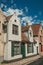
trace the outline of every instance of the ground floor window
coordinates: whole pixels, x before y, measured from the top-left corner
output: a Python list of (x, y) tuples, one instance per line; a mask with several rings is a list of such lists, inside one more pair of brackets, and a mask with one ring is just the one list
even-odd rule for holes
[(20, 53), (20, 43), (16, 42), (13, 41), (11, 45), (12, 46), (11, 51), (12, 49), (11, 53), (12, 52), (11, 54), (12, 56), (17, 55), (21, 54)]
[(33, 49), (33, 44), (27, 44), (27, 53), (33, 53), (34, 52)]

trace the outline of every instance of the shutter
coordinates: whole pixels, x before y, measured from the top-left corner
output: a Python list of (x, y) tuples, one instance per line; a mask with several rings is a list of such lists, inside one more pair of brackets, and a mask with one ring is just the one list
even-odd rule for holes
[(12, 44), (11, 47), (12, 45), (11, 50), (11, 56), (14, 56), (14, 44), (12, 42)]
[(33, 43), (32, 45), (32, 54), (34, 52)]

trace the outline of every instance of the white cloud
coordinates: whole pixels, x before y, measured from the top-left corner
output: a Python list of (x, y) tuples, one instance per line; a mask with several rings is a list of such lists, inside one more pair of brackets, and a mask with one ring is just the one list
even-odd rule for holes
[(43, 21), (42, 19), (41, 24), (43, 27)]
[(31, 22), (32, 18), (30, 15), (30, 17), (26, 16), (24, 17), (23, 17), (21, 21), (24, 21), (26, 23), (27, 21), (30, 26), (33, 22)]
[(25, 10), (27, 13), (28, 11), (28, 7), (26, 5)]
[(7, 16), (12, 15), (14, 12), (14, 10), (10, 8), (5, 12), (2, 12)]
[(19, 15), (23, 15), (23, 11), (19, 9), (15, 9), (7, 8), (9, 9), (5, 12), (3, 13), (7, 16), (14, 14), (15, 11), (17, 16)]
[(34, 18), (37, 18), (39, 16), (35, 15)]
[(7, 10), (7, 6), (5, 4), (1, 3), (0, 8), (3, 8), (4, 7), (5, 12)]
[(5, 7), (4, 6), (3, 2), (2, 4), (1, 2), (1, 8)]
[(23, 15), (23, 12), (21, 8), (21, 10), (19, 9), (15, 9), (14, 12), (16, 12), (17, 17), (19, 15)]
[(30, 15), (29, 17), (27, 16), (26, 16), (21, 19), (25, 21), (25, 22), (29, 20), (30, 20), (31, 22), (32, 18)]

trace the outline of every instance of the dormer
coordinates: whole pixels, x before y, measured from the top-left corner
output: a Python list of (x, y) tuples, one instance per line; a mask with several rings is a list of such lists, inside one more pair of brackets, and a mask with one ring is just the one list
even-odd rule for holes
[(32, 43), (33, 41), (33, 32), (31, 26), (29, 28), (29, 34), (28, 32), (29, 36), (29, 39)]
[(9, 34), (8, 33), (9, 40), (21, 40), (21, 29), (20, 20), (15, 13), (12, 15), (7, 17), (8, 23), (8, 32)]

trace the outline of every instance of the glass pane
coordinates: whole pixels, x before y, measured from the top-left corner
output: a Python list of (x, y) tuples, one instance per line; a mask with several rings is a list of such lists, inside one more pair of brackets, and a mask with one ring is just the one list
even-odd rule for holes
[(28, 53), (32, 53), (32, 48), (33, 48), (32, 44), (28, 44), (27, 47), (27, 51)]

